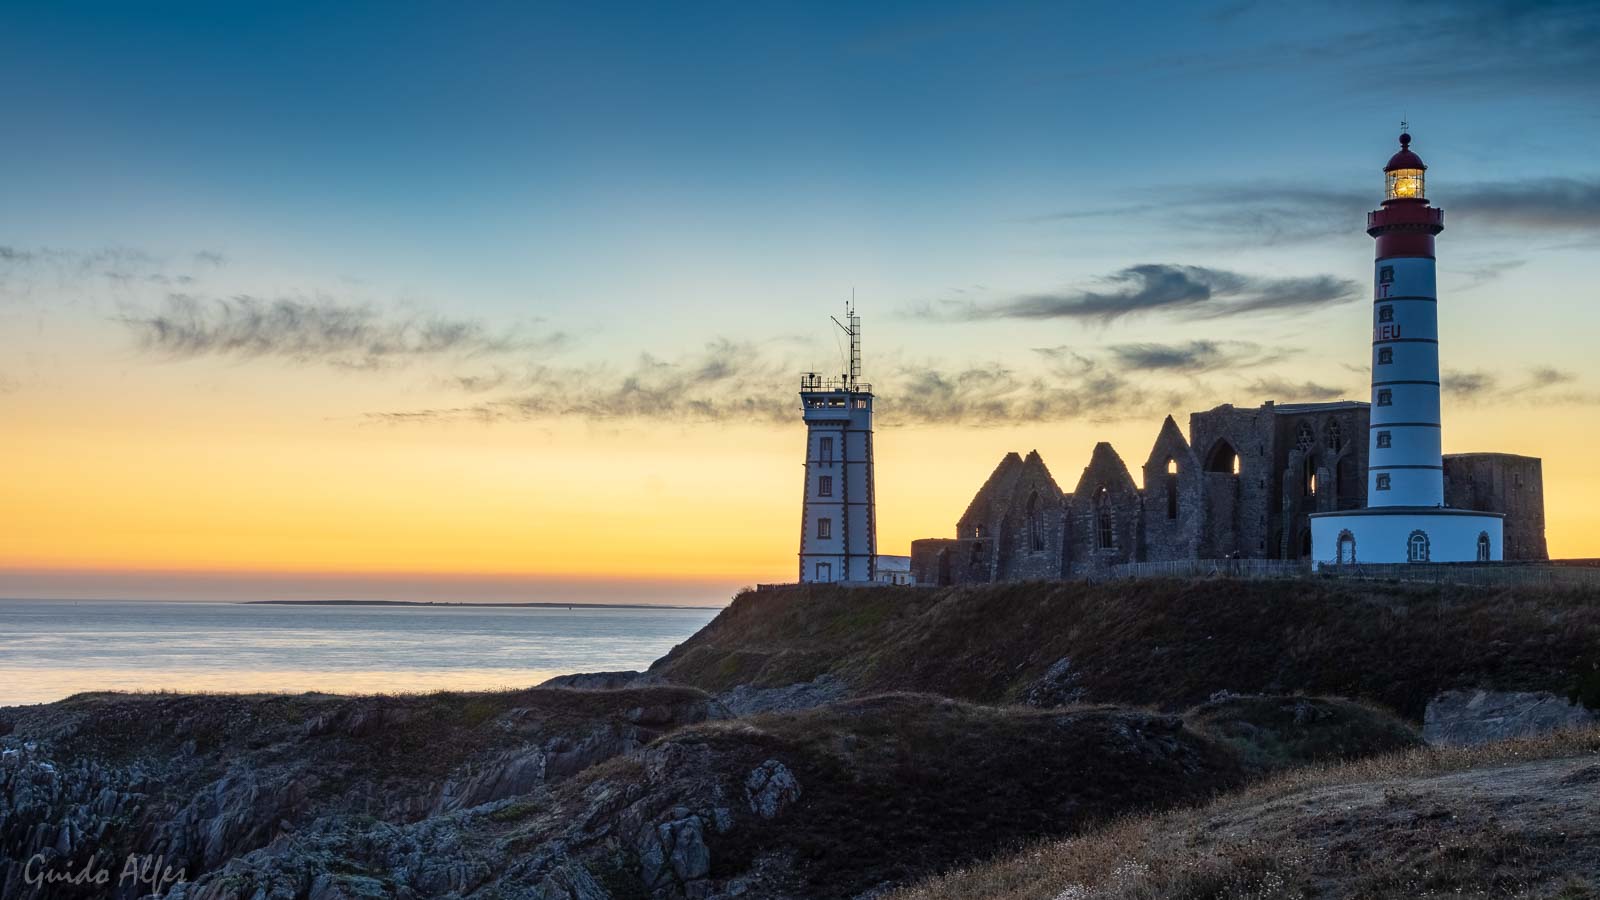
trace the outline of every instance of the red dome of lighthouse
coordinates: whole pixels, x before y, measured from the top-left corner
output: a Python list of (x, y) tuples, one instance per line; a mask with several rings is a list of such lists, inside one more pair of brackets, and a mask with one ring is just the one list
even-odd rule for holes
[(1412, 137), (1407, 133), (1402, 133), (1399, 138), (1401, 146), (1400, 150), (1392, 156), (1384, 168), (1385, 173), (1399, 169), (1426, 169), (1425, 163), (1408, 147)]

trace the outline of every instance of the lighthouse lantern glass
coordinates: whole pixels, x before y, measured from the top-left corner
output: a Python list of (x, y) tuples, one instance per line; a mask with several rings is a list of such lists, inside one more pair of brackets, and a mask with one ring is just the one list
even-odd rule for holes
[(1422, 169), (1396, 169), (1386, 173), (1387, 185), (1386, 200), (1400, 199), (1416, 199), (1424, 197), (1424, 174)]

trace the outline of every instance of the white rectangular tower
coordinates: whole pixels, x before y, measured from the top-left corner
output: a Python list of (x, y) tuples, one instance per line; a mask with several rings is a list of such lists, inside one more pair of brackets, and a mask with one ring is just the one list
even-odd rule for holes
[(876, 547), (871, 386), (860, 381), (860, 318), (851, 306), (846, 309), (846, 324), (834, 320), (850, 337), (849, 372), (836, 379), (813, 373), (803, 374), (800, 394), (807, 434), (799, 561), (799, 582), (873, 582), (875, 575)]

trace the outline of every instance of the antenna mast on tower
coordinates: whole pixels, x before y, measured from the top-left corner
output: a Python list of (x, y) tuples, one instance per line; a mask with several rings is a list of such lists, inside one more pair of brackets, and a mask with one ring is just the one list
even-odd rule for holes
[(857, 390), (861, 373), (861, 320), (854, 310), (853, 290), (851, 299), (845, 306), (845, 322), (841, 322), (837, 317), (830, 317), (850, 338), (850, 350), (848, 372), (844, 377), (845, 389), (852, 392)]

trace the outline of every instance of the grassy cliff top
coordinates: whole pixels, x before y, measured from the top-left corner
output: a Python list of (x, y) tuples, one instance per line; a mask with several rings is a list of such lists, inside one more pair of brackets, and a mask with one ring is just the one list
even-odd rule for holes
[(1042, 842), (1025, 852), (968, 868), (891, 894), (891, 900), (1150, 900), (1187, 898), (1322, 897), (1326, 898), (1509, 897), (1595, 898), (1600, 875), (1600, 791), (1600, 730), (1588, 730), (1470, 748), (1414, 750), (1336, 766), (1301, 768), (1192, 809), (1127, 818), (1069, 840)]
[(1025, 583), (944, 588), (849, 588), (825, 586), (742, 594), (706, 628), (656, 663), (651, 672), (714, 692), (741, 684), (780, 686), (834, 674), (858, 693), (910, 690), (981, 702), (1112, 702), (1178, 710), (1198, 704), (1218, 692), (1333, 695), (1372, 700), (1415, 720), (1438, 691), (1468, 687), (1569, 693), (1594, 680), (1600, 661), (1600, 590), (1439, 586), (1325, 579), (1247, 580), (1208, 578), (1084, 583)]

